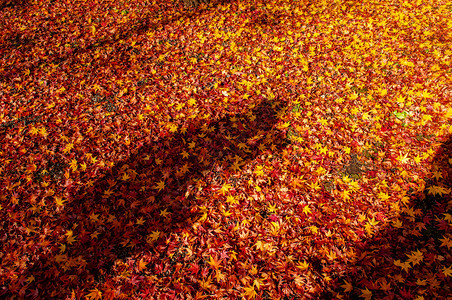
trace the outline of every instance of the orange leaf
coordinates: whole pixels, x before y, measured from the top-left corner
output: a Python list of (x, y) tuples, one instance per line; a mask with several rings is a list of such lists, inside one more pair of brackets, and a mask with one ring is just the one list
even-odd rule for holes
[(96, 288), (92, 290), (90, 290), (90, 293), (85, 296), (87, 298), (91, 300), (95, 300), (102, 299), (102, 295), (101, 291), (100, 291)]

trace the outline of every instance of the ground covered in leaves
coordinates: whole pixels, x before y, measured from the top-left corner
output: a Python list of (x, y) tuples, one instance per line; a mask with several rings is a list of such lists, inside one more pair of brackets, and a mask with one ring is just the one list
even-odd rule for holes
[(172, 1), (90, 1), (8, 0), (0, 2), (0, 202), (0, 296), (8, 298), (111, 299), (333, 299), (450, 299), (452, 282), (452, 105), (452, 5), (445, 0), (417, 1), (316, 1), (262, 0), (212, 1), (190, 10)]

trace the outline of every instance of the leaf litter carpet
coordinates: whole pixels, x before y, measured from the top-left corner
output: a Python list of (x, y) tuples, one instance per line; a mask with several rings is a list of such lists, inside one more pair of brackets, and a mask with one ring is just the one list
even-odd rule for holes
[(355, 299), (451, 299), (452, 273), (452, 104), (452, 5), (447, 1), (212, 1), (190, 10), (177, 1), (91, 1), (3, 0), (0, 4), (0, 295), (8, 299)]

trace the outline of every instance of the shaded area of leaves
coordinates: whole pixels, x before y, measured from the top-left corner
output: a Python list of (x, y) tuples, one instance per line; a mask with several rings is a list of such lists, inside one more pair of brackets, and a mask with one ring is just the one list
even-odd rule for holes
[(0, 9), (11, 8), (21, 8), (27, 5), (29, 1), (27, 0), (1, 0), (0, 3)]
[[(38, 254), (39, 258), (21, 276), (35, 278), (28, 288), (33, 289), (35, 284), (40, 292), (40, 297), (53, 297), (68, 294), (76, 287), (86, 282), (101, 283), (107, 281), (110, 272), (139, 253), (153, 253), (156, 277), (171, 277), (175, 266), (167, 266), (164, 270), (159, 269), (158, 259), (172, 248), (174, 262), (185, 261), (181, 246), (169, 245), (164, 241), (173, 233), (179, 233), (191, 227), (203, 212), (198, 207), (206, 205), (203, 190), (219, 189), (228, 173), (232, 174), (263, 153), (264, 149), (272, 147), (272, 152), (277, 153), (285, 144), (284, 134), (274, 128), (278, 121), (277, 114), (286, 104), (281, 101), (262, 99), (255, 107), (241, 114), (228, 115), (218, 120), (206, 120), (201, 123), (187, 123), (183, 133), (156, 136), (150, 132), (146, 143), (139, 146), (127, 160), (116, 162), (114, 167), (88, 187), (76, 191), (68, 185), (69, 202), (58, 212), (58, 219), (42, 219), (40, 226), (68, 237), (67, 249), (61, 252), (58, 248)], [(43, 179), (59, 180), (64, 168), (61, 163), (53, 162), (46, 167), (49, 171)], [(16, 282), (10, 278), (8, 285), (15, 286)]]
[[(450, 250), (452, 243), (450, 236), (452, 219), (452, 199), (451, 195), (452, 183), (452, 138), (448, 137), (441, 145), (432, 161), (431, 174), (441, 177), (426, 178), (424, 187), (410, 187), (406, 192), (407, 198), (395, 223), (388, 224), (376, 232), (372, 238), (364, 240), (358, 244), (346, 272), (334, 278), (335, 284), (325, 289), (319, 297), (324, 298), (337, 298), (341, 297), (354, 298), (364, 297), (365, 298), (392, 299), (398, 295), (410, 300), (418, 295), (427, 294), (439, 299), (451, 294), (452, 281), (451, 276), (452, 256)], [(420, 188), (421, 192), (416, 192), (413, 188)]]

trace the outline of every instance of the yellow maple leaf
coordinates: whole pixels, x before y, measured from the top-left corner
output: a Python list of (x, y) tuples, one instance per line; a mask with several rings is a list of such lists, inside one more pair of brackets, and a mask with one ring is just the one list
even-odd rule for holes
[(239, 202), (234, 196), (228, 195), (227, 198), (226, 202), (232, 204), (238, 204)]
[(411, 268), (410, 264), (407, 262), (403, 262), (403, 263), (399, 260), (395, 260), (394, 263), (394, 265), (401, 267), (404, 271), (408, 272), (408, 269)]
[(271, 226), (270, 230), (272, 234), (273, 235), (275, 236), (279, 235), (280, 224), (276, 222), (271, 222)]
[(258, 240), (255, 245), (256, 247), (256, 249), (263, 251), (264, 251), (265, 247), (264, 248), (264, 243), (262, 241)]
[(224, 184), (220, 190), (220, 192), (224, 194), (225, 193), (231, 188), (231, 185), (227, 184)]
[(349, 97), (350, 100), (356, 100), (358, 98), (358, 94), (355, 92), (353, 92)]
[(258, 273), (257, 266), (255, 265), (253, 265), (249, 272), (251, 273), (249, 274), (256, 275)]
[(305, 261), (301, 262), (299, 262), (297, 266), (295, 266), (301, 270), (305, 270), (309, 267), (309, 263), (308, 263)]
[(210, 256), (210, 261), (208, 261), (208, 264), (214, 268), (216, 270), (220, 267), (220, 263), (218, 259), (216, 258), (212, 258), (214, 257)]
[(350, 199), (350, 195), (349, 197), (350, 192), (351, 191), (347, 190), (343, 189), (345, 190), (341, 193), (341, 196), (345, 201)]
[(366, 288), (367, 289), (361, 289), (361, 293), (363, 293), (359, 296), (367, 300), (371, 299), (372, 295), (372, 292), (370, 291)]
[(415, 158), (414, 156), (414, 160), (418, 165), (421, 161), (421, 156), (420, 158), (419, 153)]
[(452, 215), (447, 213), (442, 214), (445, 216), (444, 219), (444, 220), (450, 222), (448, 223), (452, 223)]
[(403, 225), (402, 221), (398, 219), (397, 218), (394, 222), (393, 220), (393, 227), (397, 228), (401, 228)]
[(400, 154), (397, 158), (398, 162), (399, 160), (400, 162), (405, 164), (409, 162), (408, 154), (406, 154), (402, 156), (402, 154)]
[(145, 262), (143, 258), (141, 258), (138, 264), (138, 270), (141, 271), (147, 268), (147, 262)]
[(86, 295), (87, 298), (91, 300), (95, 300), (102, 299), (102, 295), (101, 291), (100, 291), (96, 288), (91, 290), (90, 289), (90, 293)]
[(160, 182), (159, 181), (155, 187), (154, 185), (154, 189), (158, 189), (159, 192), (164, 189), (165, 185), (165, 183), (162, 179)]
[(378, 198), (382, 199), (384, 201), (388, 200), (390, 197), (388, 194), (381, 192), (378, 194)]
[(448, 194), (450, 193), (450, 189), (446, 189), (440, 186), (435, 186), (435, 185), (428, 188), (428, 194), (433, 194), (434, 196), (438, 194), (441, 196), (444, 194)]
[(368, 219), (368, 223), (373, 226), (377, 225), (379, 222), (380, 221), (376, 221), (374, 217), (372, 219), (368, 218), (366, 219)]
[(168, 212), (166, 207), (165, 209), (160, 211), (160, 216), (163, 216), (165, 218), (172, 213), (170, 212)]
[(276, 204), (272, 205), (269, 205), (269, 208), (268, 209), (270, 213), (275, 213), (277, 211)]
[(68, 145), (67, 143), (64, 149), (63, 148), (63, 153), (65, 154), (72, 150), (74, 146), (72, 143), (68, 143)]
[(290, 121), (286, 122), (282, 124), (280, 124), (276, 127), (279, 129), (284, 129), (289, 127), (290, 125)]
[(33, 135), (37, 135), (39, 131), (39, 129), (33, 126), (29, 129), (29, 132)]
[(122, 181), (128, 181), (130, 179), (130, 175), (128, 173), (124, 172), (121, 178)]
[(210, 275), (206, 280), (202, 280), (199, 282), (201, 287), (202, 288), (206, 290), (211, 288), (212, 287), (211, 284), (212, 281)]
[(439, 240), (443, 243), (439, 246), (444, 247), (442, 246), (447, 246), (447, 247), (449, 250), (452, 246), (452, 240), (447, 237), (445, 237), (442, 239)]
[(146, 236), (146, 242), (149, 244), (151, 244), (159, 238), (160, 234), (161, 233), (157, 230), (158, 231), (154, 231), (150, 234)]
[(310, 226), (309, 228), (312, 232), (316, 234), (317, 232), (318, 234), (318, 227), (314, 226)]
[(350, 283), (346, 280), (344, 280), (344, 284), (340, 286), (343, 288), (344, 288), (344, 292), (349, 292), (353, 290), (353, 287), (351, 283)]
[(451, 266), (446, 268), (444, 265), (443, 270), (443, 272), (446, 277), (450, 277), (448, 276), (452, 277), (452, 264)]
[(417, 264), (419, 264), (419, 262), (423, 261), (423, 253), (418, 250), (416, 251), (412, 251), (411, 254), (407, 254), (408, 258), (409, 258), (407, 262), (412, 264), (413, 266)]
[(242, 293), (242, 297), (246, 297), (248, 299), (253, 299), (255, 298), (257, 294), (254, 288), (254, 286), (250, 286), (252, 287), (245, 287), (244, 289), (244, 293)]
[(257, 278), (255, 278), (253, 282), (253, 286), (257, 286), (255, 287), (259, 290), (261, 285), (263, 285), (263, 279)]
[(65, 199), (64, 201), (62, 197), (57, 197), (56, 195), (54, 202), (55, 200), (55, 203), (58, 207), (63, 206), (66, 201)]
[(48, 134), (45, 127), (41, 127), (39, 132), (41, 136), (42, 135), (44, 137), (46, 137)]

